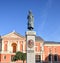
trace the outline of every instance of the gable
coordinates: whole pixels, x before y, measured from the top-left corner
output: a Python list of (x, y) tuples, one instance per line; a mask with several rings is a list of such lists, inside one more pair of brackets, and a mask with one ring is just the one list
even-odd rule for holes
[(4, 38), (23, 38), (25, 37), (16, 32), (12, 32), (8, 34), (7, 34), (1, 37)]

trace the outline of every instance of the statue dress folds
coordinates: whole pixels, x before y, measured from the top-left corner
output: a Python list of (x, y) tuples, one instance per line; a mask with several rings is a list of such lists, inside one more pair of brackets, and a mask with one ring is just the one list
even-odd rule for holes
[(27, 18), (28, 20), (28, 28), (29, 30), (33, 30), (34, 28), (34, 23), (33, 25), (34, 21), (34, 18), (31, 11), (30, 10)]

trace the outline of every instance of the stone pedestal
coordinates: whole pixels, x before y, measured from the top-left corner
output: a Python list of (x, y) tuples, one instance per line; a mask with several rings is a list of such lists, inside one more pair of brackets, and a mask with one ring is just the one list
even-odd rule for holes
[(35, 38), (36, 32), (34, 31), (28, 31), (26, 32), (26, 36), (27, 48), (27, 63), (35, 63)]

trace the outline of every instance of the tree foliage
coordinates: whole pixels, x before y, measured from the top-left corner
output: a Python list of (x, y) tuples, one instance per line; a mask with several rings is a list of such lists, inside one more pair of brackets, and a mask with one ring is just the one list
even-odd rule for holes
[(26, 59), (26, 53), (22, 53), (24, 54), (22, 55), (21, 60), (23, 60), (23, 63), (24, 63), (24, 62)]
[(24, 63), (24, 62), (26, 59), (26, 53), (23, 53), (19, 51), (15, 53), (17, 54), (13, 57), (13, 61), (19, 60), (23, 60), (23, 63)]

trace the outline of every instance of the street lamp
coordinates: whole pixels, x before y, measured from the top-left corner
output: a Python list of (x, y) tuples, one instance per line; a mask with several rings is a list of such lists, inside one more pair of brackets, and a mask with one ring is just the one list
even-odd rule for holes
[(42, 63), (42, 55), (43, 51), (42, 47), (44, 46), (40, 47), (40, 51), (41, 59), (41, 63)]
[(51, 63), (52, 63), (52, 49), (50, 49), (51, 59)]

